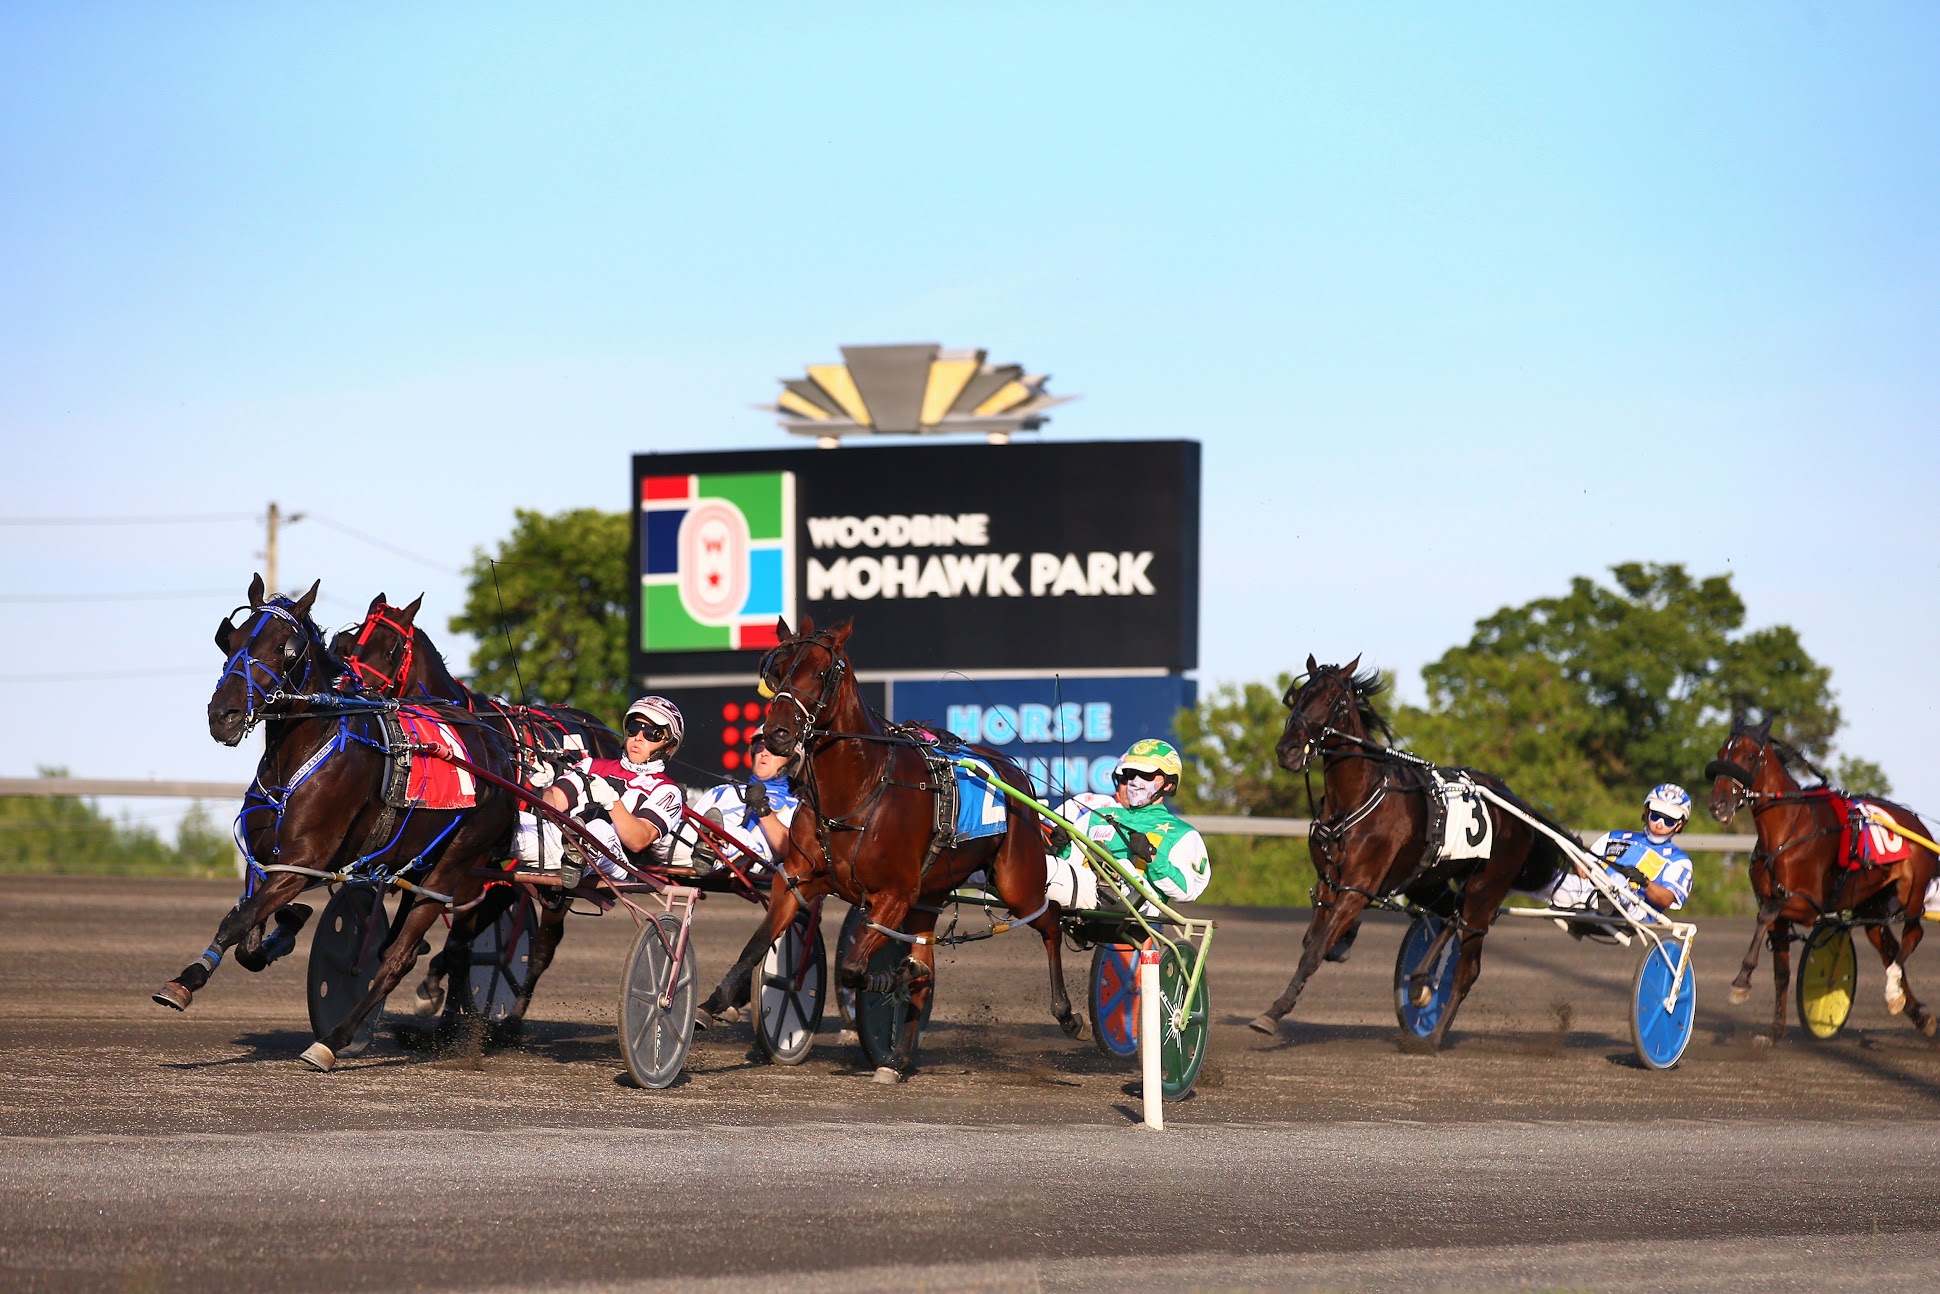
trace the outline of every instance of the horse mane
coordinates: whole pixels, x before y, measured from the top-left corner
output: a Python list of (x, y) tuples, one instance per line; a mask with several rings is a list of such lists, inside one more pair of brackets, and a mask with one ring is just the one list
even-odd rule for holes
[(1394, 738), (1394, 731), (1389, 721), (1374, 705), (1373, 699), (1388, 690), (1388, 683), (1377, 669), (1372, 667), (1347, 677), (1355, 701), (1357, 713), (1371, 740), (1390, 746)]

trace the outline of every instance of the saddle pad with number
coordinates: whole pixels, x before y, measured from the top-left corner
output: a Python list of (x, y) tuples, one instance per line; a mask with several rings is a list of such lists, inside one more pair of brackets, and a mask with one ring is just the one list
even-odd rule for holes
[(454, 754), (461, 759), (470, 759), (466, 744), (451, 724), (431, 714), (407, 708), (383, 716), (387, 742), (394, 754), (385, 783), (385, 801), (394, 807), (445, 810), (475, 807), (477, 782), (469, 769), (413, 747), (431, 747)]
[(1003, 794), (993, 786), (999, 776), (988, 762), (974, 756), (964, 756), (983, 770), (978, 774), (954, 765), (956, 801), (953, 829), (954, 843), (1003, 835), (1007, 827), (1007, 803)]
[(1837, 858), (1842, 869), (1854, 870), (1900, 862), (1909, 857), (1914, 846), (1894, 829), (1896, 825), (1883, 806), (1875, 802), (1832, 795), (1830, 799), (1841, 823), (1841, 838)]
[(1488, 858), (1493, 848), (1493, 820), (1486, 801), (1468, 778), (1462, 775), (1448, 776), (1436, 771), (1435, 781), (1442, 809), (1439, 833), (1431, 833), (1431, 842), (1438, 845), (1438, 859), (1448, 861)]

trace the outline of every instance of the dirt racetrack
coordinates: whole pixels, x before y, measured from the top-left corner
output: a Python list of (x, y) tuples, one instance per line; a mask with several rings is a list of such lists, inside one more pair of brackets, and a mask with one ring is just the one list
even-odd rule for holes
[[(900, 1087), (879, 1087), (830, 1020), (809, 1062), (790, 1069), (752, 1062), (746, 1023), (700, 1035), (675, 1088), (641, 1092), (625, 1081), (613, 1023), (619, 972), (633, 929), (624, 915), (574, 920), (520, 1046), (409, 1054), (388, 1039), (330, 1075), (308, 1073), (294, 1059), (308, 1041), (302, 967), (307, 948), (258, 976), (225, 964), (185, 1017), (152, 1005), (147, 995), (198, 953), (234, 893), (225, 883), (0, 878), (0, 1200), (0, 1284), (8, 1288), (614, 1288), (691, 1287), (1099, 1289), (1129, 1286), (1323, 1288), (1861, 1288), (1931, 1280), (1940, 1189), (1940, 1048), (1883, 1011), (1877, 959), (1862, 945), (1859, 1007), (1833, 1043), (1752, 1044), (1771, 1007), (1768, 967), (1749, 1006), (1728, 1006), (1725, 989), (1750, 935), (1745, 921), (1702, 922), (1697, 1036), (1677, 1070), (1653, 1074), (1634, 1061), (1624, 1019), (1634, 952), (1572, 941), (1546, 923), (1507, 923), (1490, 936), (1482, 977), (1440, 1056), (1399, 1046), (1389, 984), (1401, 923), (1376, 917), (1347, 965), (1324, 967), (1276, 1043), (1244, 1028), (1290, 973), (1305, 912), (1222, 909), (1212, 960), (1213, 1049), (1194, 1098), (1169, 1107), (1165, 1134), (1138, 1129), (1135, 1076), (1050, 1021), (1040, 947), (1028, 932), (941, 953), (938, 1005), (917, 1076)], [(701, 982), (710, 987), (752, 927), (751, 906), (715, 896), (699, 917)], [(1912, 987), (1940, 1000), (1940, 960), (1915, 957)], [(1067, 981), (1081, 1003), (1087, 957), (1068, 956)]]

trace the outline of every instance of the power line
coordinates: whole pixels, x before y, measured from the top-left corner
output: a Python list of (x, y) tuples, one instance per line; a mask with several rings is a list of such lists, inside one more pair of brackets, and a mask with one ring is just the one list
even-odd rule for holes
[(307, 515), (309, 519), (341, 532), (366, 543), (445, 574), (463, 574), (461, 570), (401, 548), (388, 542), (311, 511)]
[(258, 515), (251, 513), (217, 513), (207, 514), (89, 516), (0, 517), (0, 526), (91, 526), (197, 524), (256, 520)]
[(208, 673), (217, 669), (214, 665), (204, 666), (189, 666), (149, 670), (64, 673), (0, 675), (0, 684), (25, 684), (133, 679)]
[(212, 590), (140, 591), (92, 594), (0, 594), (0, 603), (80, 603), (161, 600), (182, 600), (224, 596), (229, 590), (216, 589)]

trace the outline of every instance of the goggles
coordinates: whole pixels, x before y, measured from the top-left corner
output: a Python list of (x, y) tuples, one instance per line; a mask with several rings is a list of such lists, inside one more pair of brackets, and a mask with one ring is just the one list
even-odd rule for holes
[(1646, 812), (1645, 818), (1647, 823), (1658, 823), (1668, 827), (1674, 827), (1679, 825), (1683, 822), (1682, 818), (1670, 816), (1656, 809), (1651, 809)]
[(670, 737), (671, 731), (666, 725), (655, 722), (643, 716), (628, 716), (625, 725), (625, 736), (643, 735), (650, 741), (664, 741)]
[(1114, 771), (1113, 776), (1114, 783), (1120, 785), (1133, 782), (1156, 784), (1163, 775), (1156, 770), (1144, 769), (1122, 768)]

